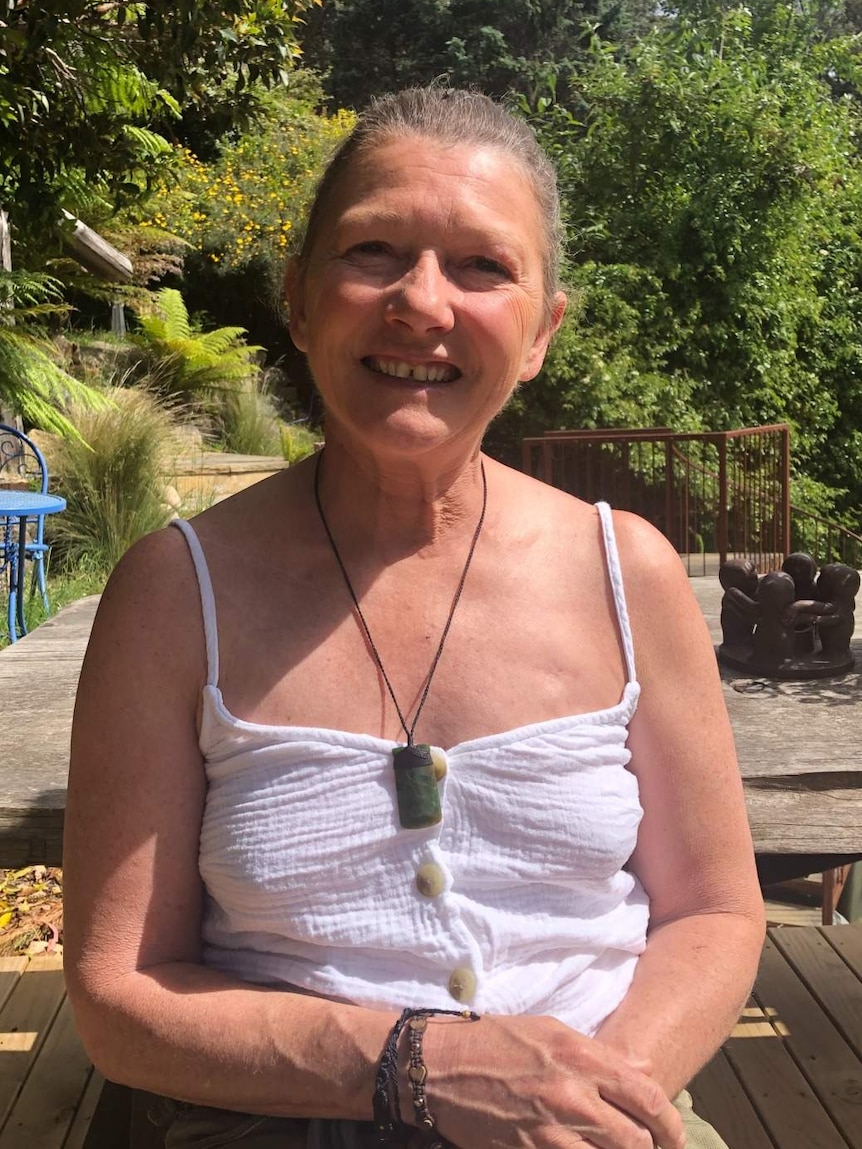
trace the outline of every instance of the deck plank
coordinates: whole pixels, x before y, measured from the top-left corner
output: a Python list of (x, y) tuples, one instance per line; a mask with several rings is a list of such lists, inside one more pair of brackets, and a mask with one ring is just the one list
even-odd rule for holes
[(698, 1075), (689, 1087), (693, 1100), (696, 1113), (715, 1128), (730, 1149), (775, 1149), (775, 1145), (764, 1128), (756, 1111), (740, 1083), (724, 1051), (720, 1050), (711, 1061)]
[[(105, 1079), (97, 1070), (93, 1070), (86, 1088), (63, 1145), (63, 1149), (83, 1149), (102, 1095)], [(106, 1145), (101, 1149), (110, 1149)]]
[(821, 928), (820, 933), (831, 945), (853, 971), (862, 984), (862, 927), (848, 929), (843, 926), (829, 926)]
[(783, 1041), (769, 1019), (752, 998), (724, 1048), (728, 1058), (761, 1120), (776, 1145), (782, 1149), (847, 1149), (847, 1143), (817, 1098), (785, 1046)]
[[(862, 1057), (862, 996), (859, 979), (820, 930), (790, 929), (772, 931), (772, 936), (779, 950), (785, 956), (852, 1048), (857, 1057)], [(837, 927), (856, 931), (856, 926)]]
[(45, 1038), (43, 1047), (0, 1134), (0, 1149), (62, 1149), (92, 1074), (92, 1066), (77, 1035), (70, 1001), (66, 997)]
[(62, 969), (62, 960), (59, 956), (48, 955), (31, 959), (27, 969), (19, 978), (0, 1014), (0, 1131), (4, 1128), (13, 1105), (40, 1051), (48, 1031), (62, 1003), (65, 993)]
[(860, 1100), (862, 1096), (862, 1063), (772, 940), (767, 939), (761, 959), (757, 985), (754, 992), (755, 999), (781, 1037), (783, 1044), (840, 1130), (851, 1149), (862, 1149), (862, 1121), (860, 1117)]
[(2, 1009), (17, 984), (21, 975), (28, 965), (26, 957), (9, 957), (0, 957), (0, 1011)]

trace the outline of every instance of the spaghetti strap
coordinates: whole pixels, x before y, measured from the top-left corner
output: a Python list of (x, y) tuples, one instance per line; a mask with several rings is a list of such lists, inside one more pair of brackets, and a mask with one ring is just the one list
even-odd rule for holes
[(178, 528), (183, 535), (188, 546), (196, 573), (200, 594), (207, 659), (207, 685), (217, 686), (219, 678), (219, 658), (217, 621), (215, 599), (210, 575), (205, 556), (196, 532), (189, 522), (179, 518), (173, 520), (170, 525)]
[(618, 623), (625, 657), (628, 679), (630, 683), (636, 682), (636, 674), (633, 641), (624, 590), (622, 574), (612, 516), (611, 507), (605, 502), (597, 502), (595, 505), (599, 513), (603, 536), (608, 573), (613, 593)]

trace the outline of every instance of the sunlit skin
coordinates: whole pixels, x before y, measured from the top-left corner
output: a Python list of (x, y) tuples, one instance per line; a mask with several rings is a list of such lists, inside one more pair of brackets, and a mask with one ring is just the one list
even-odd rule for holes
[[(341, 442), (352, 454), (411, 459), (433, 451), (436, 470), (456, 469), (476, 454), (484, 430), (520, 381), (530, 380), (540, 369), (550, 337), (562, 318), (566, 298), (561, 292), (553, 299), (549, 321), (543, 291), (542, 230), (533, 189), (514, 163), (494, 150), (444, 145), (420, 137), (399, 138), (356, 161), (336, 192), (303, 275), (294, 268), (289, 280), (291, 335), (306, 354), (327, 410), (327, 442)], [(431, 374), (430, 380), (412, 377), (416, 366)]]

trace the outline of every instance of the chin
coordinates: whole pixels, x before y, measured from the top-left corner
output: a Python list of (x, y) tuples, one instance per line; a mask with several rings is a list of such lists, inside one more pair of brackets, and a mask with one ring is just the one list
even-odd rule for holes
[[(361, 444), (363, 451), (376, 456), (395, 456), (408, 457), (449, 448), (457, 441), (464, 441), (467, 437), (463, 428), (456, 428), (427, 412), (421, 413), (401, 410), (379, 421), (345, 424), (338, 419), (334, 434), (338, 440), (345, 442), (352, 440)], [(476, 438), (481, 439), (484, 428), (476, 430)]]

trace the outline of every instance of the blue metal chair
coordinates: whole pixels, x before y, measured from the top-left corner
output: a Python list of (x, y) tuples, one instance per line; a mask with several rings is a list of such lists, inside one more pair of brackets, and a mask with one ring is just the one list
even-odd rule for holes
[[(42, 453), (33, 441), (20, 431), (4, 424), (0, 424), (0, 482), (47, 495), (49, 478), (47, 465)], [(44, 514), (36, 517), (35, 534), (26, 540), (24, 562), (28, 559), (34, 563), (34, 585), (38, 587), (45, 610), (49, 609), (45, 572), (45, 559), (50, 548), (44, 541)], [(0, 573), (5, 573), (7, 568), (23, 560), (18, 554), (17, 538), (13, 528), (16, 520), (0, 515)]]

